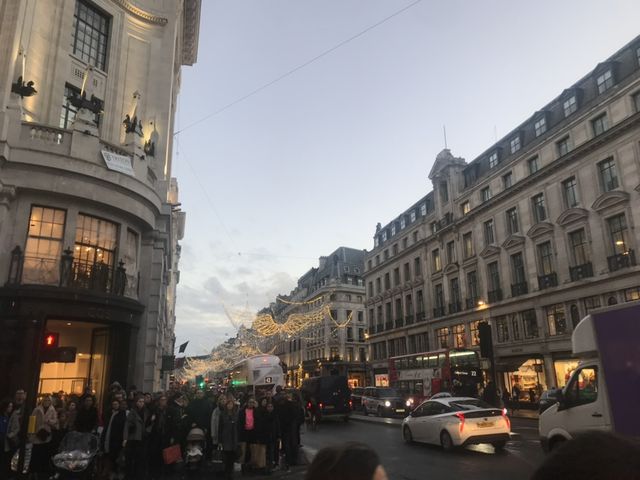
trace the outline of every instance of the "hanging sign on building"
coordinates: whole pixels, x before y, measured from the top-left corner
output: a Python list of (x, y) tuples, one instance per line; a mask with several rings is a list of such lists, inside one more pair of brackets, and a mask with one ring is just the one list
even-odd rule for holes
[(122, 173), (132, 176), (136, 176), (132, 166), (132, 162), (130, 157), (128, 156), (117, 154), (113, 152), (105, 150), (102, 150), (101, 153), (108, 169)]

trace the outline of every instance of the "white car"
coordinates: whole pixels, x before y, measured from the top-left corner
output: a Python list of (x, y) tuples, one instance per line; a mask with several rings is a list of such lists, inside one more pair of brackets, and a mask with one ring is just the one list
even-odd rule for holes
[(405, 418), (402, 424), (402, 435), (406, 442), (421, 442), (441, 445), (446, 451), (458, 446), (464, 446), (472, 444), (491, 443), (496, 451), (503, 449), (510, 436), (510, 421), (506, 414), (506, 409), (495, 408), (480, 400), (468, 397), (443, 397), (427, 400), (414, 409), (409, 416)]

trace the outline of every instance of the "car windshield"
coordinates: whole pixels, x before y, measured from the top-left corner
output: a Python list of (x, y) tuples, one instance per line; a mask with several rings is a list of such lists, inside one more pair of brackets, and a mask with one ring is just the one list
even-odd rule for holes
[(384, 397), (389, 397), (400, 396), (397, 390), (390, 388), (379, 388), (378, 391), (379, 396)]
[(493, 408), (492, 406), (481, 400), (475, 399), (469, 399), (467, 400), (459, 400), (450, 402), (449, 405), (454, 411), (472, 410), (481, 409), (488, 408), (486, 409)]

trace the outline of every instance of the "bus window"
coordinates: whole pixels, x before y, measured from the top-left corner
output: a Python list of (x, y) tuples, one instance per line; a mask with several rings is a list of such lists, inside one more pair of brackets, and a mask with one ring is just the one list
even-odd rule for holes
[(469, 366), (474, 367), (478, 366), (478, 362), (476, 352), (472, 351), (466, 351), (451, 351), (449, 354), (451, 367)]
[(428, 367), (431, 368), (437, 368), (438, 364), (438, 359), (437, 355), (430, 355), (429, 358)]
[(407, 358), (401, 358), (399, 362), (399, 369), (407, 369)]
[(444, 353), (440, 353), (438, 356), (438, 365), (439, 367), (443, 367), (445, 365), (446, 361), (446, 354)]

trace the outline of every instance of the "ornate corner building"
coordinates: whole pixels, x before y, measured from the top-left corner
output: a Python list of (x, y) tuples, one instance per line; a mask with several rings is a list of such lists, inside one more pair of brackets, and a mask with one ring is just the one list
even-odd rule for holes
[(305, 378), (323, 375), (338, 374), (347, 376), (351, 386), (364, 386), (366, 377), (366, 326), (364, 312), (364, 299), (365, 291), (363, 277), (363, 251), (341, 246), (328, 256), (320, 257), (318, 267), (312, 268), (298, 279), (297, 287), (288, 295), (281, 297), (259, 313), (270, 313), (279, 324), (290, 322), (296, 317), (309, 317), (308, 328), (302, 328), (291, 334), (284, 333), (269, 338), (261, 347), (262, 351), (270, 351), (279, 356), (285, 367), (288, 386), (299, 387)]
[(640, 298), (640, 270), (635, 259), (640, 240), (636, 226), (640, 223), (640, 54), (640, 36), (611, 56), (471, 162), (455, 157), (447, 148), (438, 154), (429, 176), (433, 190), (389, 223), (375, 228), (374, 247), (365, 257), (366, 306), (373, 377), (379, 385), (388, 381), (388, 357), (451, 347), (479, 348), (478, 323), (487, 320), (491, 325), (499, 384), (510, 391), (516, 383), (522, 392), (562, 386), (576, 363), (571, 357), (571, 334), (575, 326), (591, 309)]
[[(180, 208), (177, 179), (171, 177), (172, 143), (175, 110), (182, 66), (196, 62), (201, 0), (56, 0), (48, 1), (0, 0), (0, 257), (0, 395), (25, 387), (30, 371), (40, 370), (39, 392), (79, 393), (90, 387), (100, 400), (108, 383), (115, 381), (149, 392), (164, 387), (168, 377), (160, 371), (162, 356), (174, 353), (175, 295), (179, 274), (180, 241), (184, 232), (185, 214)], [(59, 346), (75, 348), (74, 361), (38, 363), (39, 338), (48, 331), (59, 333)]]

